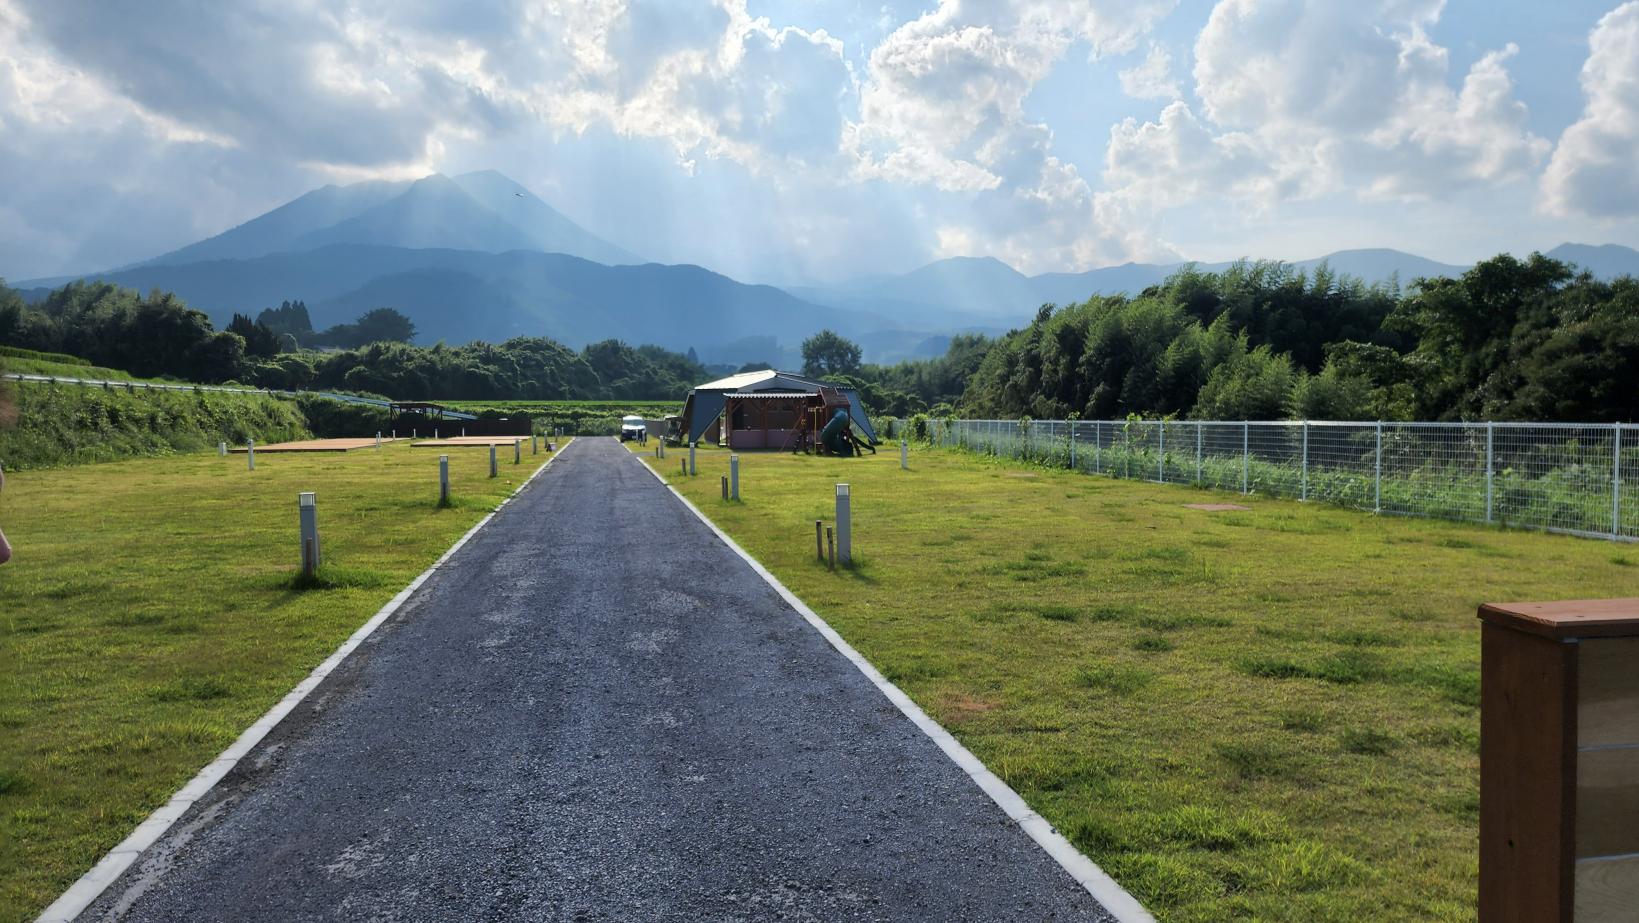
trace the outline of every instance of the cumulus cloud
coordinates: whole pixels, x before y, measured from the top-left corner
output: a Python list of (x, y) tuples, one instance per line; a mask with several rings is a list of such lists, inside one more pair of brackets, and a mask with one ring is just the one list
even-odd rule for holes
[(1087, 265), (1130, 254), (1121, 230), (1105, 224), (1086, 179), (1052, 152), (1051, 129), (1025, 115), (1025, 102), (1031, 91), (1076, 43), (1084, 43), (1094, 55), (1127, 54), (1172, 6), (1173, 2), (1044, 2), (1032, 0), (978, 4), (944, 0), (934, 9), (901, 26), (872, 50), (861, 89), (859, 118), (845, 126), (844, 146), (856, 160), (856, 175), (868, 179), (927, 186), (946, 192), (971, 196), (975, 222), (944, 226), (941, 248), (981, 246), (1025, 269)]
[(1120, 70), (1118, 77), (1124, 93), (1135, 99), (1176, 99), (1182, 95), (1179, 85), (1172, 75), (1172, 59), (1170, 53), (1160, 45), (1152, 44), (1143, 62), (1131, 68)]
[(1346, 191), (1368, 198), (1436, 197), (1473, 184), (1516, 181), (1528, 177), (1548, 152), (1549, 144), (1526, 129), (1526, 108), (1516, 100), (1505, 62), (1518, 50), (1511, 45), (1483, 56), (1455, 89), (1450, 85), (1448, 53), (1427, 36), (1444, 5), (1436, 0), (1391, 0), (1346, 4), (1315, 0), (1220, 0), (1197, 40), (1194, 73), (1201, 116), (1180, 102), (1168, 106), (1158, 121), (1138, 124), (1130, 120), (1114, 128), (1106, 159), (1106, 178), (1119, 196), (1156, 195), (1170, 199), (1212, 192), (1268, 206), (1282, 199)]
[(1582, 116), (1563, 133), (1541, 184), (1546, 208), (1560, 215), (1580, 214), (1606, 218), (1639, 216), (1639, 106), (1639, 2), (1626, 2), (1603, 17), (1590, 34), (1590, 52), (1579, 77), (1587, 101)]

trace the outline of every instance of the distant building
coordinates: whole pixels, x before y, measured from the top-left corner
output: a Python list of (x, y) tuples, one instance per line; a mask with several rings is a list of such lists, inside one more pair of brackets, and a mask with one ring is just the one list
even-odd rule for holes
[(847, 413), (857, 440), (868, 445), (878, 442), (856, 390), (792, 373), (766, 370), (738, 374), (696, 386), (688, 394), (681, 418), (680, 430), (688, 442), (716, 443), (737, 450), (796, 450), (814, 445), (814, 437), (839, 409)]

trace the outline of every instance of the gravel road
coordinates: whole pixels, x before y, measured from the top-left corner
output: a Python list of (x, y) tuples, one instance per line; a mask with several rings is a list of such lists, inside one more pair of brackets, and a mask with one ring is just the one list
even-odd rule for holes
[(447, 920), (662, 921), (1109, 920), (1103, 910), (862, 675), (612, 439), (581, 439), (486, 527), (82, 918), (145, 921)]

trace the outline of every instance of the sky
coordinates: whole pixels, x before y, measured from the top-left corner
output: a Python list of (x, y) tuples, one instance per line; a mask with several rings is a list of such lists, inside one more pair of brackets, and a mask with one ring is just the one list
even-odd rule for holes
[(832, 0), (239, 0), (233, 3), (0, 0), (0, 276), (11, 280), (119, 267), (223, 231), (323, 184), (495, 169), (522, 183), (586, 228), (652, 261), (701, 264), (747, 281), (816, 282), (907, 270), (943, 256), (994, 256), (1028, 273), (1082, 270), (1131, 261), (1305, 259), (1352, 247), (1392, 247), (1455, 264), (1574, 242), (1639, 245), (1639, 0), (931, 0), (861, 3)]

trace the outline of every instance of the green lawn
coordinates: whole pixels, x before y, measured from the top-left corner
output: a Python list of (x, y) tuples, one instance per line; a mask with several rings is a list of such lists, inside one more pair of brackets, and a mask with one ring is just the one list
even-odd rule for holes
[[(723, 503), (718, 493), (727, 453), (701, 449), (699, 478), (680, 478), (674, 448), (663, 463), (643, 456), (1163, 921), (1471, 920), (1476, 916), (1479, 602), (1639, 594), (1639, 549), (1605, 542), (1415, 519), (1381, 517), (1329, 507), (1082, 475), (915, 447), (910, 471), (900, 471), (896, 445), (873, 457), (849, 460), (759, 453), (742, 455), (742, 503)], [(852, 483), (856, 568), (831, 572), (815, 560), (813, 520), (831, 521), (835, 481)], [(1247, 512), (1200, 512), (1184, 504), (1244, 501)]]
[[(0, 524), (17, 549), (14, 561), (0, 568), (0, 922), (29, 920), (237, 736), (546, 459), (526, 455), (524, 465), (502, 464), (498, 479), (488, 479), (487, 453), (481, 449), (450, 449), (454, 504), (437, 508), (437, 452), (405, 443), (344, 454), (260, 455), (253, 473), (242, 456), (191, 455), (11, 474), (0, 497)], [(292, 585), (298, 553), (296, 494), (317, 491), (327, 588), (297, 592)]]

